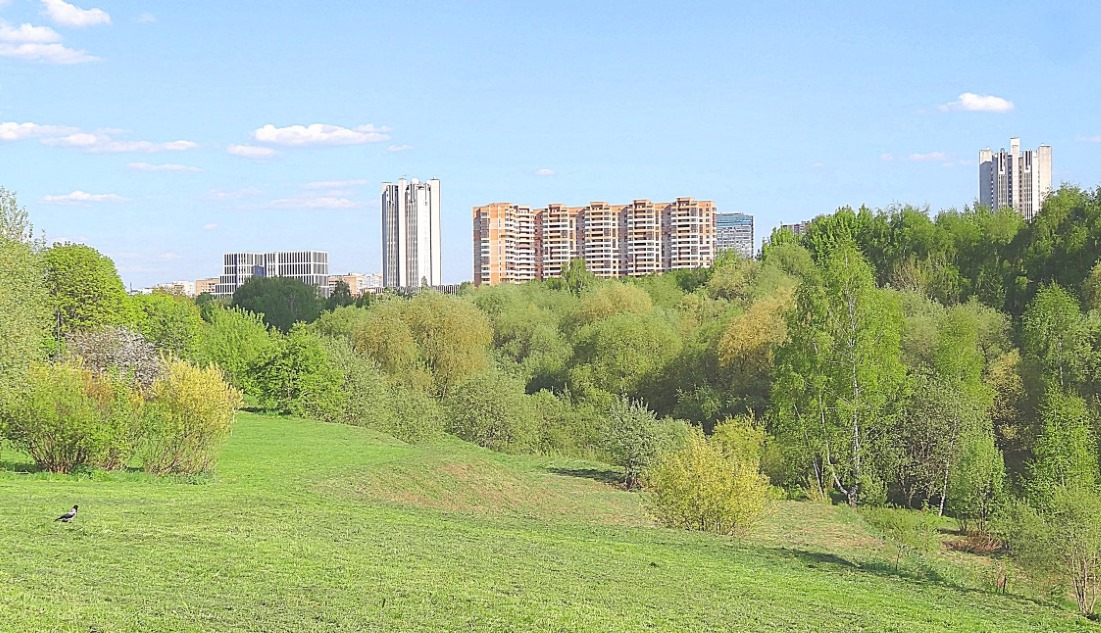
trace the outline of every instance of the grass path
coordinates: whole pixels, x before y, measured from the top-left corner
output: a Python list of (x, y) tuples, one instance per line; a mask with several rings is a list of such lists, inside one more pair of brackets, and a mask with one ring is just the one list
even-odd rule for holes
[[(413, 448), (359, 428), (243, 414), (212, 478), (190, 483), (127, 473), (87, 477), (0, 473), (0, 631), (653, 631), (1094, 631), (1098, 627), (1072, 614), (1019, 598), (986, 593), (957, 580), (892, 573), (874, 562), (877, 539), (841, 508), (782, 503), (758, 536), (743, 541), (652, 527), (636, 494), (623, 493), (598, 480), (606, 475), (599, 466), (580, 462), (496, 455), (455, 442)], [(53, 524), (52, 519), (76, 502), (82, 511), (72, 525)]]

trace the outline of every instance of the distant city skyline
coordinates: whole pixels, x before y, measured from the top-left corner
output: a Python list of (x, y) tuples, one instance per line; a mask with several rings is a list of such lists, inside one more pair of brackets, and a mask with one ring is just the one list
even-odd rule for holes
[[(757, 244), (778, 225), (829, 213), (842, 206), (960, 208), (976, 200), (977, 150), (1017, 136), (1034, 148), (1042, 141), (1055, 149), (1052, 183), (1101, 184), (1101, 84), (1101, 46), (1090, 29), (1101, 17), (1097, 3), (885, 3), (858, 0), (840, 5), (626, 2), (487, 3), (475, 12), (467, 4), (425, 1), (415, 5), (348, 3), (131, 3), (118, 0), (73, 0), (74, 12), (97, 10), (97, 21), (68, 22), (47, 11), (40, 0), (4, 0), (0, 13), (0, 184), (14, 191), (48, 239), (86, 243), (114, 259), (127, 287), (207, 277), (223, 253), (323, 249), (334, 271), (381, 270), (382, 248), (378, 183), (403, 176), (439, 177), (447, 189), (441, 216), (443, 283), (471, 278), (470, 210), (477, 205), (506, 200), (581, 206), (593, 200), (670, 200), (682, 194), (713, 201), (718, 211), (754, 214)], [(1005, 63), (1005, 47), (976, 45), (977, 34), (1018, 33), (1012, 63)], [(373, 28), (365, 38), (364, 24), (402, 24), (416, 17), (417, 44), (410, 47), (408, 29)], [(647, 42), (648, 46), (612, 46), (612, 42)]]
[(1021, 150), (1019, 138), (1010, 138), (1010, 149), (1008, 153), (1003, 147), (997, 154), (988, 148), (980, 149), (978, 198), (979, 203), (995, 209), (1006, 207), (1014, 209), (1027, 221), (1031, 222), (1039, 211), (1044, 200), (1052, 191), (1052, 146), (1042, 144), (1035, 150)]
[(421, 182), (417, 177), (408, 181), (403, 178), (394, 183), (385, 181), (381, 186), (382, 260), (383, 286), (387, 288), (411, 288), (425, 286), (439, 286), (442, 282), (441, 199), (441, 181), (434, 178)]

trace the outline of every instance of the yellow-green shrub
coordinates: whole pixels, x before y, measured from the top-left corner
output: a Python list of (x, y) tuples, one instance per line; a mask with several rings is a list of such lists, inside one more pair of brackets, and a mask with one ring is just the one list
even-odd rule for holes
[(2, 417), (7, 419), (9, 437), (18, 446), (30, 454), (39, 468), (56, 473), (66, 473), (82, 466), (119, 468), (132, 456), (141, 421), (142, 399), (123, 382), (105, 374), (97, 374), (84, 367), (77, 359), (62, 362), (34, 364), (28, 370), (26, 387), (5, 405)]
[(149, 405), (148, 425), (142, 449), (143, 464), (147, 472), (159, 474), (170, 473), (198, 473), (208, 470), (213, 463), (216, 449), (228, 434), (236, 412), (242, 402), (241, 394), (223, 380), (221, 371), (214, 367), (201, 368), (184, 361), (169, 361), (165, 375), (153, 384), (153, 400)]
[(709, 441), (698, 429), (694, 429), (686, 444), (681, 448), (664, 454), (645, 474), (644, 485), (650, 493), (651, 504), (658, 519), (667, 526), (713, 532), (730, 535), (745, 533), (762, 514), (767, 502), (768, 481), (759, 471), (759, 458), (741, 461), (717, 441)]

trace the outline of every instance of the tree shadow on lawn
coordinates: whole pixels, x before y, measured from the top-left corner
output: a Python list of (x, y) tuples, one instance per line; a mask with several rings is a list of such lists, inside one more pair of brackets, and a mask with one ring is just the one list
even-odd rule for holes
[(935, 585), (966, 593), (986, 596), (999, 595), (1012, 600), (1036, 606), (1053, 607), (1060, 608), (1056, 604), (1013, 593), (1000, 594), (994, 591), (964, 585), (935, 569), (923, 566), (921, 570), (905, 569), (896, 569), (892, 563), (885, 561), (870, 561), (857, 563), (832, 553), (819, 552), (781, 547), (772, 549), (777, 555), (795, 559), (814, 569), (827, 569), (831, 567), (840, 567), (859, 572), (864, 572), (884, 578), (896, 578), (922, 584)]
[(611, 469), (589, 468), (571, 468), (547, 467), (545, 471), (555, 474), (573, 477), (589, 479), (605, 484), (612, 485), (621, 485), (623, 482), (623, 474)]

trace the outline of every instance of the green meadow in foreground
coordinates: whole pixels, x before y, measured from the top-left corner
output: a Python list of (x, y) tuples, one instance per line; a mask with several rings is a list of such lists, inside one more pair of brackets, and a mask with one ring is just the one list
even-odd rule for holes
[[(188, 480), (155, 478), (137, 473), (56, 476), (30, 472), (26, 458), (8, 451), (0, 455), (0, 626), (1, 631), (428, 631), (451, 630), (534, 631), (1094, 631), (1097, 626), (1065, 609), (1013, 595), (998, 595), (989, 588), (988, 558), (948, 551), (906, 561), (897, 572), (888, 546), (856, 514), (844, 508), (801, 502), (779, 502), (754, 535), (741, 540), (654, 527), (639, 496), (608, 485), (615, 474), (592, 462), (498, 455), (455, 441), (412, 447), (360, 428), (242, 413), (212, 477)], [(79, 516), (69, 526), (52, 520), (77, 502)]]

